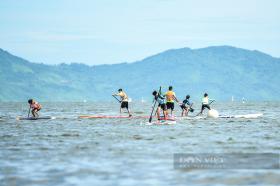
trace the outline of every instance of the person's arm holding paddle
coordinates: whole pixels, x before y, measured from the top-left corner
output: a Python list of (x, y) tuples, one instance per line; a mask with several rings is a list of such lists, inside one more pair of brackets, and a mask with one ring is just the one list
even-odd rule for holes
[(194, 112), (194, 111), (193, 107), (192, 109), (193, 103), (190, 103), (189, 110), (190, 112)]
[(215, 103), (215, 99), (209, 99), (210, 103), (207, 105), (211, 105), (214, 101)]
[(112, 98), (113, 97), (120, 103), (121, 103), (121, 99), (120, 101), (116, 96), (120, 96), (117, 94), (112, 94)]

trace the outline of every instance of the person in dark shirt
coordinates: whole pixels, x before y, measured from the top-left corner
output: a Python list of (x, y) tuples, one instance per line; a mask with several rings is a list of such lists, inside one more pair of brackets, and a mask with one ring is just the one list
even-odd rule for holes
[(184, 116), (188, 116), (188, 112), (191, 111), (189, 112), (193, 112), (192, 105), (193, 107), (193, 103), (190, 101), (190, 97), (188, 94), (185, 99), (180, 106), (182, 108), (182, 112), (181, 116), (183, 117)]

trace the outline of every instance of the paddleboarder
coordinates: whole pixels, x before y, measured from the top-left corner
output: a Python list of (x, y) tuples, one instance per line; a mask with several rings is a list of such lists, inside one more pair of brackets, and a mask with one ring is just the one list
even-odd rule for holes
[(37, 102), (33, 99), (29, 99), (28, 102), (30, 106), (28, 116), (29, 118), (30, 109), (32, 109), (32, 110), (31, 112), (34, 118), (38, 118), (39, 116), (38, 112), (41, 110), (42, 106)]
[(126, 108), (128, 112), (130, 118), (132, 115), (129, 109), (128, 101), (128, 97), (126, 93), (120, 88), (121, 89), (119, 89), (117, 94), (113, 94), (112, 96), (119, 96), (121, 100), (118, 101), (121, 103), (120, 109), (120, 113), (122, 113), (122, 109)]
[[(202, 105), (201, 110), (199, 114), (202, 114), (204, 109), (207, 108), (209, 110), (211, 110), (210, 106), (211, 103), (215, 100), (209, 99), (209, 98), (207, 93), (205, 93), (202, 99)], [(209, 105), (209, 101), (211, 101), (211, 102)]]
[(182, 108), (182, 112), (181, 116), (184, 117), (182, 116), (187, 116), (189, 111), (191, 112), (195, 111), (192, 109), (193, 104), (190, 100), (190, 95), (187, 95), (185, 99), (185, 101), (184, 99), (180, 106)]
[(158, 104), (156, 112), (158, 119), (159, 120), (161, 120), (160, 113), (161, 109), (163, 112), (164, 120), (166, 120), (168, 115), (167, 108), (165, 101), (164, 95), (163, 97), (160, 92), (158, 93), (157, 91), (153, 91), (152, 95), (154, 96), (154, 99)]
[(171, 86), (169, 86), (168, 90), (165, 94), (166, 100), (166, 104), (168, 111), (170, 108), (171, 112), (171, 116), (172, 114), (172, 113), (174, 109), (174, 101), (175, 101), (179, 103), (178, 99), (177, 99), (174, 90), (173, 92), (173, 87)]

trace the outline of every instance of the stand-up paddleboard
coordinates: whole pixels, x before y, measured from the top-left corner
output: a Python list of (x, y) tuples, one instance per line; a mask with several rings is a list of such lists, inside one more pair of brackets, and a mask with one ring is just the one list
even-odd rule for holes
[(176, 121), (176, 117), (172, 116), (168, 116), (167, 118), (164, 118), (164, 116), (160, 116), (160, 120), (157, 121)]
[(203, 116), (191, 116), (181, 117), (177, 117), (177, 119), (182, 120), (197, 120), (211, 118), (216, 118), (233, 119), (239, 119), (237, 118), (244, 119), (253, 119), (262, 117), (263, 115), (262, 113), (258, 113), (256, 114), (252, 114), (236, 115), (218, 115), (218, 117), (211, 117), (207, 116), (209, 117)]
[(238, 118), (253, 119), (258, 118), (263, 116), (263, 114), (262, 113), (258, 113), (256, 114), (252, 114), (238, 115), (220, 115), (219, 118)]
[[(116, 116), (112, 115), (80, 115), (82, 116), (78, 116), (78, 118), (83, 119), (149, 119), (149, 116), (128, 116), (114, 115)], [(167, 120), (172, 120), (172, 121), (176, 119), (173, 117), (168, 117)], [(159, 118), (163, 120), (164, 119), (162, 116)]]
[(55, 119), (55, 117), (47, 116), (43, 117), (37, 117), (39, 118), (31, 117), (17, 117), (16, 120), (46, 120)]
[(172, 125), (176, 124), (176, 121), (174, 120), (157, 120), (150, 122), (146, 122), (145, 125)]
[(125, 118), (131, 119), (135, 118), (133, 119), (142, 118), (150, 118), (147, 116), (129, 116), (113, 115), (80, 115), (82, 116), (78, 116), (78, 118), (83, 119), (120, 119)]
[(173, 116), (169, 116), (166, 118), (163, 117), (165, 116), (160, 116), (160, 119), (157, 118), (157, 117), (153, 120), (155, 121), (150, 122), (146, 122), (146, 125), (169, 125), (176, 124), (176, 118)]
[(181, 117), (183, 116), (177, 117), (177, 119), (182, 120), (193, 120), (206, 119), (206, 116), (201, 116), (203, 115), (199, 116), (185, 116)]

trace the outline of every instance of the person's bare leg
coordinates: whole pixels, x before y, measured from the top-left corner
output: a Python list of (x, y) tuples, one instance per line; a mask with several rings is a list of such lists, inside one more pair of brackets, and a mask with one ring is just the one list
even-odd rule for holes
[(35, 113), (34, 112), (36, 111), (32, 110), (32, 115), (35, 119)]
[(36, 109), (32, 110), (32, 114), (34, 118), (37, 116), (36, 110), (34, 110)]
[(160, 119), (160, 108), (158, 106), (157, 111), (157, 115), (159, 121)]
[(130, 118), (132, 116), (130, 111), (127, 107), (127, 110)]
[(167, 114), (168, 114), (166, 110), (163, 110), (164, 116), (165, 121), (167, 118)]
[(186, 110), (184, 108), (184, 116), (186, 116)]
[(186, 108), (185, 116), (188, 116), (189, 110), (189, 108)]
[(39, 116), (39, 112), (38, 114), (39, 110), (36, 109), (35, 112), (36, 117), (38, 118)]

